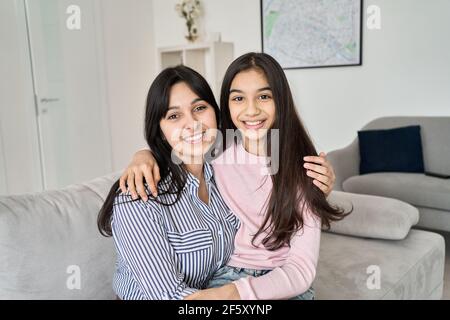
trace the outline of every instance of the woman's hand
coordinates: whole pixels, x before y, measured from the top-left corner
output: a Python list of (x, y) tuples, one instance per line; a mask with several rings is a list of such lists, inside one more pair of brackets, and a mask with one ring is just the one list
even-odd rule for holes
[(222, 287), (200, 290), (184, 298), (184, 300), (240, 300), (240, 296), (236, 287), (233, 283), (222, 286)]
[(326, 153), (322, 152), (317, 156), (308, 156), (304, 157), (304, 168), (307, 169), (307, 175), (315, 180), (312, 181), (318, 188), (323, 191), (327, 197), (330, 194), (333, 188), (335, 180), (335, 174), (333, 168), (326, 158)]
[(135, 153), (131, 162), (120, 178), (120, 188), (123, 193), (127, 193), (127, 185), (132, 197), (135, 201), (140, 196), (143, 201), (147, 201), (148, 197), (145, 191), (144, 178), (153, 196), (157, 197), (157, 185), (160, 180), (160, 174), (158, 165), (150, 150), (142, 150)]

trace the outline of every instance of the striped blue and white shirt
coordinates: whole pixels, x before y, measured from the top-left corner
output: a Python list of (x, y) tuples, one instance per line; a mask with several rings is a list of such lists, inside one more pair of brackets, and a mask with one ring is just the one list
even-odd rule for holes
[[(113, 209), (112, 230), (117, 252), (117, 265), (113, 283), (114, 289), (119, 298), (125, 300), (156, 299), (160, 300), (181, 299), (199, 289), (203, 289), (216, 271), (227, 263), (233, 250), (234, 238), (240, 222), (224, 202), (216, 186), (213, 176), (213, 170), (210, 164), (204, 164), (204, 174), (209, 196), (209, 205), (205, 204), (198, 196), (199, 180), (189, 173), (179, 200), (171, 206), (165, 206), (149, 199), (146, 203), (141, 200), (131, 201), (129, 193), (116, 196)], [(160, 201), (172, 203), (176, 198), (175, 194), (157, 195)], [(160, 186), (170, 182), (170, 176), (160, 183)]]

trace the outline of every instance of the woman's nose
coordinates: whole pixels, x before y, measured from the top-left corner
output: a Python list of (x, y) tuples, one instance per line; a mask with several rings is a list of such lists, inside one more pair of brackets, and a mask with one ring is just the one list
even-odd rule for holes
[(198, 121), (193, 117), (190, 118), (185, 127), (185, 129), (189, 131), (194, 132), (200, 131), (202, 127), (202, 123), (199, 121)]

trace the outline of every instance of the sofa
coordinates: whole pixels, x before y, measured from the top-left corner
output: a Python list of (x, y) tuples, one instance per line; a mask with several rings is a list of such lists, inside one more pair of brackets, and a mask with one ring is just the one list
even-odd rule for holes
[[(417, 226), (428, 229), (450, 231), (450, 179), (442, 179), (418, 173), (408, 173), (386, 172), (374, 173), (359, 175), (360, 158), (358, 137), (345, 147), (328, 153), (328, 158), (335, 170), (336, 176), (335, 190), (339, 190), (354, 193), (374, 195), (399, 199), (413, 205), (419, 209), (420, 217)], [(387, 129), (420, 124), (425, 172), (430, 172), (450, 175), (450, 117), (384, 117), (373, 120), (360, 130)]]
[[(113, 182), (119, 177), (118, 172), (80, 184), (72, 185), (62, 189), (31, 194), (0, 196), (0, 299), (115, 299), (112, 284), (116, 258), (113, 239), (100, 236), (96, 224), (97, 214)], [(353, 208), (352, 213), (343, 220), (333, 224), (330, 230), (322, 233), (320, 255), (314, 286), (317, 299), (440, 299), (442, 295), (445, 251), (443, 237), (433, 232), (410, 229), (418, 222), (418, 210), (403, 201), (375, 196), (360, 195), (334, 190), (329, 197), (330, 204), (338, 205), (347, 210)]]

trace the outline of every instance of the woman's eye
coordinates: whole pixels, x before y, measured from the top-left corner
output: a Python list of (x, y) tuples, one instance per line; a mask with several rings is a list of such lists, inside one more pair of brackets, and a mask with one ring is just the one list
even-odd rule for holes
[(270, 99), (270, 96), (266, 94), (264, 94), (260, 96), (260, 99), (265, 100)]
[(172, 114), (168, 116), (167, 119), (170, 120), (174, 120), (178, 118), (178, 115), (176, 114)]
[(241, 102), (243, 99), (243, 97), (239, 96), (235, 96), (237, 97), (232, 98), (232, 101)]
[(197, 111), (201, 111), (207, 108), (205, 105), (200, 105), (202, 106), (198, 106), (193, 110)]

